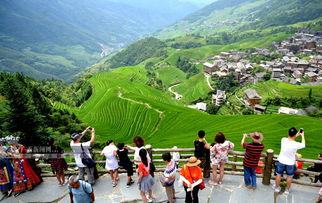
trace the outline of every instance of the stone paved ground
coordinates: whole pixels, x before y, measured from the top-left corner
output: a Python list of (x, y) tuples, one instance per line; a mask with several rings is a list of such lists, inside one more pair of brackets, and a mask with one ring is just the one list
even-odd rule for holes
[[(283, 194), (275, 194), (274, 193), (270, 186), (265, 186), (261, 184), (261, 179), (257, 179), (258, 185), (257, 191), (250, 190), (244, 187), (243, 178), (242, 176), (232, 176), (226, 175), (222, 185), (216, 186), (209, 186), (208, 183), (206, 188), (200, 192), (199, 191), (200, 203), (227, 203), (274, 203), (274, 195), (276, 196), (276, 203), (312, 203), (317, 196), (319, 188), (293, 184), (291, 193), (287, 196)], [(137, 202), (141, 202), (137, 185), (134, 185), (129, 188), (125, 188), (126, 180), (125, 175), (121, 175), (119, 184), (114, 189), (111, 185), (110, 177), (106, 175), (99, 178), (94, 187), (96, 202), (101, 203)], [(23, 193), (17, 197), (11, 197), (4, 200), (1, 202), (8, 203), (41, 202), (46, 202), (69, 203), (69, 197), (67, 187), (58, 187), (57, 183), (55, 178), (46, 178), (44, 182), (33, 190)], [(153, 194), (155, 198), (155, 202), (164, 203), (166, 202), (166, 197), (164, 189), (158, 181), (158, 174), (155, 178), (156, 182), (153, 189)], [(179, 189), (176, 184), (176, 189), (177, 203), (183, 203), (185, 194), (183, 189)]]

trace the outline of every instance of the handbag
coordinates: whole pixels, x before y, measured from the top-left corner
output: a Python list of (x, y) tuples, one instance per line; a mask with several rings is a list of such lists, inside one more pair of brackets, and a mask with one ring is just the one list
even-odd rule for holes
[(90, 168), (94, 167), (96, 164), (96, 162), (86, 154), (83, 148), (82, 144), (81, 143), (82, 154), (81, 152), (81, 157), (82, 163), (86, 166)]
[[(203, 179), (202, 178), (202, 182), (198, 185), (200, 190), (206, 189), (205, 188), (205, 183)], [(192, 176), (191, 175), (190, 170), (188, 167), (189, 175), (192, 179), (193, 180)], [(185, 167), (186, 167), (186, 166), (185, 165)]]

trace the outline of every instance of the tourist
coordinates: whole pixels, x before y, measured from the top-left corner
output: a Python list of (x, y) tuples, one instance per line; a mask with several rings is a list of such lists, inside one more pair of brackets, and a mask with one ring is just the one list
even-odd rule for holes
[(128, 148), (123, 144), (125, 143), (118, 143), (117, 148), (118, 148), (117, 153), (118, 156), (120, 161), (120, 165), (127, 171), (127, 182), (126, 187), (128, 187), (134, 183), (133, 179), (132, 181), (133, 171), (133, 164), (128, 155)]
[[(263, 139), (263, 135), (262, 134), (258, 132), (253, 132), (255, 133), (248, 134), (244, 134), (241, 143), (242, 145), (246, 150), (243, 163), (244, 169), (244, 178), (245, 186), (249, 189), (253, 189), (254, 191), (257, 187), (255, 170), (258, 165), (261, 154), (264, 148), (264, 145), (262, 144), (261, 143)], [(245, 143), (246, 137), (250, 137), (252, 141), (251, 143)]]
[(201, 130), (198, 133), (198, 140), (194, 140), (193, 145), (194, 143), (195, 150), (194, 154), (201, 162), (200, 166), (203, 170), (203, 174), (204, 178), (209, 178), (210, 176), (210, 151), (209, 153), (210, 146), (207, 142), (205, 138), (205, 131)]
[(22, 145), (18, 143), (19, 139), (18, 137), (17, 137), (7, 141), (10, 145), (10, 154), (13, 158), (13, 170), (14, 168), (13, 177), (13, 192), (15, 196), (17, 196), (22, 192), (26, 191), (27, 190), (31, 190), (37, 185), (41, 183), (41, 181), (37, 175), (33, 170), (30, 165), (25, 155), (27, 152), (26, 148)]
[(5, 141), (4, 139), (0, 139), (0, 190), (3, 195), (3, 197), (0, 201), (4, 198), (11, 195), (13, 186), (13, 168), (10, 162), (10, 161), (7, 151), (8, 153), (8, 147), (4, 146), (1, 145), (3, 145)]
[[(301, 178), (300, 177), (300, 172), (296, 172), (297, 169), (301, 169), (299, 170), (303, 169), (303, 162), (301, 161), (296, 160), (295, 165), (295, 170), (294, 177), (292, 178), (297, 179)], [(296, 153), (296, 157), (297, 159), (301, 159), (302, 157), (302, 155), (298, 153)]]
[[(88, 156), (86, 157), (91, 158), (91, 153), (90, 155), (89, 149), (94, 145), (95, 137), (95, 129), (93, 128), (88, 127), (81, 133), (73, 133), (71, 136), (72, 142), (71, 140), (70, 146), (72, 149), (74, 153), (75, 162), (79, 169), (79, 179), (81, 180), (85, 180), (84, 177), (86, 171), (88, 181), (91, 185), (95, 184), (94, 172), (95, 166), (94, 164), (87, 166), (83, 164), (81, 155), (83, 152)], [(81, 142), (81, 140), (87, 132), (91, 132), (91, 137), (90, 141), (85, 142)]]
[[(179, 152), (171, 152), (171, 155), (173, 159), (176, 163), (177, 169), (179, 165), (180, 153)], [(177, 146), (175, 146), (171, 149), (177, 150), (178, 149)]]
[[(144, 146), (144, 139), (142, 137), (138, 136), (136, 136), (133, 140), (134, 143), (136, 147), (132, 147), (128, 146), (130, 149), (135, 150), (134, 155), (134, 162), (136, 165), (137, 168), (138, 166), (138, 165), (141, 161), (141, 159), (139, 155), (140, 150), (143, 149), (147, 151), (146, 148)], [(151, 160), (149, 153), (147, 152), (147, 159), (149, 162), (150, 173), (153, 178), (154, 176), (155, 167)]]
[(233, 150), (234, 146), (234, 144), (226, 139), (223, 133), (219, 132), (220, 133), (217, 133), (214, 140), (216, 143), (210, 150), (210, 154), (212, 166), (213, 181), (208, 182), (212, 185), (217, 185), (217, 168), (220, 167), (220, 174), (218, 182), (218, 184), (222, 184), (222, 182), (224, 175), (224, 168), (225, 164), (228, 160), (228, 154), (229, 150)]
[(71, 176), (69, 179), (69, 184), (68, 186), (70, 198), (70, 202), (73, 203), (91, 203), (95, 201), (95, 198), (93, 189), (91, 185), (91, 184), (79, 179), (77, 176)]
[(165, 188), (168, 200), (169, 203), (173, 203), (175, 200), (175, 192), (174, 185), (176, 173), (177, 166), (174, 160), (171, 160), (171, 154), (169, 153), (164, 153), (162, 156), (163, 161), (167, 164), (164, 172), (161, 177), (161, 182), (162, 184)]
[[(317, 172), (321, 173), (319, 176), (318, 175), (316, 176), (315, 177), (313, 181), (313, 183), (317, 183), (318, 181), (322, 182), (322, 175), (321, 171), (322, 173), (322, 164), (318, 163), (315, 163), (314, 165), (306, 169), (309, 171), (316, 172)], [(322, 154), (319, 154), (318, 156), (318, 160), (322, 161)]]
[(118, 179), (118, 162), (116, 158), (117, 154), (117, 149), (115, 145), (114, 144), (113, 140), (108, 140), (110, 141), (106, 142), (106, 145), (100, 154), (101, 156), (105, 156), (106, 158), (106, 163), (105, 167), (107, 171), (108, 170), (110, 174), (112, 182), (112, 186), (114, 187), (117, 185)]
[(55, 146), (55, 142), (53, 138), (50, 138), (48, 142), (48, 143), (51, 148), (51, 152), (52, 152), (54, 157), (49, 158), (49, 162), (51, 165), (52, 170), (55, 175), (56, 173), (56, 177), (58, 181), (59, 186), (62, 186), (66, 184), (68, 182), (65, 182), (65, 176), (64, 171), (68, 170), (67, 169), (67, 163), (64, 158), (62, 158), (63, 153), (64, 153), (63, 149), (58, 146)]
[[(300, 132), (299, 132), (295, 129), (297, 128), (291, 127), (288, 132), (289, 134), (288, 138), (282, 138), (281, 141), (281, 148), (280, 153), (278, 157), (278, 160), (276, 170), (277, 175), (276, 176), (276, 181), (274, 185), (273, 184), (273, 189), (278, 193), (282, 189), (280, 188), (281, 176), (282, 176), (284, 171), (286, 171), (287, 177), (286, 181), (287, 183), (285, 191), (285, 194), (288, 195), (289, 193), (295, 170), (295, 153), (300, 149), (305, 148), (305, 142), (304, 131)], [(295, 139), (301, 135), (302, 139), (301, 143), (295, 141)]]
[(201, 184), (203, 180), (202, 179), (202, 170), (198, 165), (202, 162), (195, 157), (190, 157), (187, 163), (182, 168), (180, 172), (180, 178), (183, 182), (185, 193), (186, 191), (185, 202), (188, 203), (198, 203), (199, 201), (198, 195), (199, 189), (199, 184)]
[[(138, 178), (138, 184), (140, 192), (140, 194), (144, 203), (148, 203), (147, 202), (151, 203), (153, 202), (152, 195), (152, 187), (154, 184), (154, 180), (152, 176), (150, 174), (150, 166), (149, 161), (147, 158), (147, 152), (145, 149), (141, 149), (139, 152), (140, 160), (140, 164), (139, 162), (137, 171), (139, 175)], [(146, 196), (146, 191), (148, 194), (148, 199)]]

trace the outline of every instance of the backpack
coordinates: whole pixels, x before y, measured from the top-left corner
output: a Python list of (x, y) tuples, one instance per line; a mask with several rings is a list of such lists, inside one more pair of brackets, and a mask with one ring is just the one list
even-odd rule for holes
[(205, 157), (205, 144), (202, 142), (197, 141), (199, 140), (195, 140), (194, 143), (195, 148), (195, 152), (194, 153), (197, 158), (204, 157)]
[(81, 143), (82, 154), (81, 152), (81, 159), (83, 164), (89, 168), (91, 168), (95, 166), (96, 164), (96, 162), (86, 154), (82, 145)]

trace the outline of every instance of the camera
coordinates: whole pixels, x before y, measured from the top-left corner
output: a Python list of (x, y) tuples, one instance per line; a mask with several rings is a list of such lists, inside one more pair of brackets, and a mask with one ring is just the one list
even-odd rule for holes
[(299, 133), (303, 133), (304, 129), (302, 128), (300, 128), (299, 131)]

